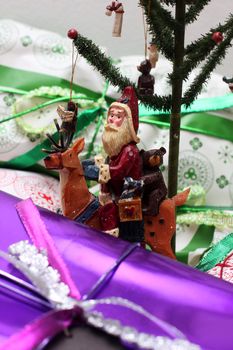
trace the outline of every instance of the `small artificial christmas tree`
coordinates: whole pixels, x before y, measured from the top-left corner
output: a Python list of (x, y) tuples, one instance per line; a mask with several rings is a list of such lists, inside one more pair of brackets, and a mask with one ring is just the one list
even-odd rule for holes
[[(201, 91), (203, 85), (208, 79), (215, 68), (221, 61), (224, 57), (227, 49), (231, 46), (231, 41), (233, 37), (233, 15), (230, 15), (225, 24), (220, 24), (198, 39), (185, 47), (185, 27), (196, 21), (201, 12), (208, 4), (212, 0), (140, 0), (139, 4), (144, 10), (152, 39), (166, 58), (173, 63), (173, 72), (168, 77), (172, 86), (172, 94), (167, 96), (159, 96), (156, 94), (149, 96), (140, 95), (139, 91), (133, 83), (127, 78), (121, 75), (118, 68), (113, 65), (111, 58), (107, 57), (93, 42), (75, 31), (74, 35), (70, 36), (74, 41), (74, 44), (80, 54), (106, 78), (113, 86), (118, 86), (122, 91), (126, 86), (133, 85), (140, 101), (146, 106), (155, 110), (166, 111), (170, 111), (170, 134), (169, 153), (168, 176), (168, 196), (171, 197), (177, 193), (177, 183), (181, 113), (181, 105), (190, 106)], [(201, 70), (185, 93), (183, 93), (183, 82), (188, 79), (191, 72), (201, 64)], [(175, 238), (173, 241), (173, 248), (175, 251)], [(175, 15), (172, 14), (172, 8), (174, 9)]]

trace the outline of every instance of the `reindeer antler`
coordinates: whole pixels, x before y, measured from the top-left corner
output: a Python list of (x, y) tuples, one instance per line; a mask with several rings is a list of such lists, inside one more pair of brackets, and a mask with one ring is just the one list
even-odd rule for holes
[(46, 135), (47, 137), (50, 141), (52, 145), (51, 146), (52, 150), (47, 150), (43, 149), (43, 151), (47, 153), (64, 152), (68, 149), (71, 143), (76, 129), (77, 115), (77, 110), (78, 112), (77, 106), (74, 102), (70, 101), (69, 100), (67, 109), (66, 111), (64, 107), (59, 105), (57, 109), (58, 114), (61, 118), (62, 122), (61, 126), (59, 126), (57, 119), (54, 119), (54, 123), (56, 127), (57, 131), (59, 135), (59, 139), (57, 143), (51, 135), (51, 134), (47, 133)]

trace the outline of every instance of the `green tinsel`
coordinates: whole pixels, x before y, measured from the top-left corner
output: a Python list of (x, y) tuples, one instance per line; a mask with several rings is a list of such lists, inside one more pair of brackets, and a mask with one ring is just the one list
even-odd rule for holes
[[(187, 80), (192, 70), (196, 68), (201, 63), (209, 56), (211, 55), (211, 51), (216, 48), (216, 43), (212, 39), (212, 33), (218, 31), (225, 33), (229, 32), (233, 25), (233, 15), (231, 15), (228, 20), (224, 25), (220, 25), (216, 28), (211, 30), (204, 36), (189, 46), (188, 53), (180, 70), (175, 73), (182, 76), (183, 80)], [(189, 102), (189, 106), (197, 96), (197, 93), (190, 93), (189, 98), (190, 98)], [(221, 56), (221, 60), (217, 58), (216, 64), (220, 63), (224, 56)], [(174, 73), (169, 76), (171, 80), (176, 76)], [(209, 60), (207, 62), (207, 66), (205, 66), (205, 70), (209, 69), (208, 68)], [(226, 46), (224, 44), (224, 50), (231, 45), (230, 44)], [(187, 98), (185, 97), (184, 103), (187, 104)], [(201, 91), (199, 90), (198, 94)], [(222, 48), (220, 51), (222, 52)], [(196, 82), (198, 83), (198, 79)], [(225, 43), (225, 38), (224, 41)], [(187, 48), (186, 51), (187, 53)]]
[[(229, 29), (233, 27), (233, 15), (231, 15), (226, 23), (211, 30), (199, 39), (188, 45), (185, 51), (185, 59), (182, 66), (170, 75), (171, 81), (180, 77), (185, 81), (194, 68), (195, 68), (208, 57), (207, 61), (198, 77), (196, 78), (191, 86), (184, 96), (182, 101), (186, 106), (190, 105), (200, 92), (203, 84), (207, 81), (212, 71), (221, 61), (225, 54), (225, 50), (230, 46), (231, 34), (229, 37)], [(170, 110), (171, 106), (171, 96), (140, 96), (134, 84), (127, 78), (121, 75), (119, 69), (112, 64), (112, 60), (105, 55), (92, 41), (79, 34), (77, 39), (74, 42), (78, 52), (108, 80), (110, 81), (112, 85), (117, 86), (122, 90), (126, 86), (131, 85), (135, 88), (138, 98), (147, 106), (159, 110)], [(169, 60), (173, 61), (174, 37), (174, 33), (176, 22), (169, 11), (164, 8), (158, 0), (151, 0), (151, 3), (146, 0), (140, 0), (139, 3), (144, 8), (148, 23), (152, 34), (156, 39), (157, 45)], [(193, 16), (197, 16), (204, 7), (210, 0), (199, 0), (195, 5), (191, 5), (186, 15), (186, 21)], [(211, 54), (216, 45), (211, 38), (213, 31), (227, 32), (228, 41), (224, 40)]]
[(148, 2), (148, 0), (147, 1), (143, 1), (143, 6), (146, 11), (147, 11), (149, 17), (152, 12), (150, 11), (155, 11), (156, 15), (165, 25), (166, 22), (166, 27), (170, 28), (173, 32), (174, 27), (176, 23), (170, 11), (169, 11), (162, 6), (158, 0), (152, 0)]
[(169, 17), (170, 19), (170, 12), (165, 10), (157, 0), (152, 0), (150, 8), (148, 5), (148, 0), (140, 0), (139, 3), (144, 9), (146, 15), (146, 19), (149, 26), (149, 30), (152, 36), (156, 35), (156, 44), (161, 51), (168, 60), (172, 61), (173, 57), (174, 49), (174, 40), (173, 29), (171, 29), (173, 22), (173, 28), (175, 24), (175, 20), (169, 22), (169, 28), (166, 22), (166, 18)]
[(174, 6), (176, 2), (176, 0), (162, 0), (160, 1), (167, 5), (171, 5)]
[(196, 52), (200, 53), (204, 53), (205, 50), (209, 53), (215, 44), (211, 41), (209, 40), (212, 33), (215, 32), (219, 32), (224, 33), (230, 29), (232, 27), (233, 23), (233, 15), (230, 15), (229, 18), (224, 25), (220, 24), (215, 28), (210, 29), (206, 34), (201, 36), (202, 37), (198, 39), (186, 47), (185, 52), (186, 57)]
[(196, 97), (201, 92), (202, 86), (209, 78), (211, 74), (216, 67), (222, 60), (225, 56), (226, 55), (226, 51), (231, 45), (231, 41), (233, 37), (233, 25), (230, 31), (227, 33), (222, 43), (219, 45), (217, 47), (207, 60), (206, 64), (203, 67), (199, 75), (197, 76), (184, 96), (184, 102), (186, 106), (189, 106)]
[(196, 0), (196, 3), (190, 7), (187, 13), (186, 12), (186, 16), (185, 20), (186, 24), (189, 24), (195, 21), (199, 15), (200, 13), (203, 9), (211, 0)]
[(127, 78), (122, 76), (118, 68), (113, 65), (110, 58), (109, 58), (101, 51), (97, 45), (96, 45), (90, 40), (79, 34), (77, 38), (74, 42), (75, 46), (80, 54), (95, 68), (114, 86), (118, 86), (122, 90), (127, 86), (133, 86), (139, 99), (147, 106), (155, 109), (162, 110), (169, 110), (170, 106), (171, 96), (159, 96), (155, 95), (151, 96), (141, 96), (138, 91), (134, 83)]

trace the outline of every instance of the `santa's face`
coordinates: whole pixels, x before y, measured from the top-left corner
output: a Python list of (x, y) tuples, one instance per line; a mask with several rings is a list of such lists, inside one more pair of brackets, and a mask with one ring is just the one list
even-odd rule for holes
[[(117, 126), (118, 122), (118, 118), (115, 117), (115, 124), (114, 122), (110, 123), (110, 122), (106, 124), (102, 138), (104, 150), (110, 157), (115, 156), (119, 154), (123, 146), (126, 145), (132, 141), (133, 141), (131, 134), (129, 131), (129, 128), (128, 121), (127, 117), (122, 118), (120, 126)], [(112, 120), (114, 120), (114, 117), (111, 117)]]
[(117, 128), (121, 126), (126, 116), (126, 113), (124, 109), (120, 107), (116, 106), (114, 106), (110, 108), (108, 114), (107, 123), (110, 125), (117, 127)]

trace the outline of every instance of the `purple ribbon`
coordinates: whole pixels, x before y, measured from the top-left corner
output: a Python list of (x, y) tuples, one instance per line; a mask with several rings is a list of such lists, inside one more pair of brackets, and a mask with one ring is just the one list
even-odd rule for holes
[(35, 246), (39, 249), (45, 249), (47, 252), (50, 265), (58, 270), (61, 276), (62, 281), (69, 286), (70, 290), (70, 296), (79, 300), (81, 297), (80, 293), (72, 279), (69, 271), (65, 263), (61, 257), (52, 239), (47, 230), (45, 225), (40, 216), (39, 212), (33, 203), (31, 199), (27, 199), (18, 203), (16, 206), (17, 211), (25, 228), (27, 233)]
[(77, 308), (70, 310), (66, 310), (52, 311), (44, 315), (40, 318), (28, 325), (21, 331), (10, 337), (8, 341), (3, 344), (0, 348), (0, 350), (29, 350), (36, 349), (46, 338), (50, 339), (60, 332), (65, 330), (72, 324), (74, 316), (81, 315), (81, 309)]
[[(105, 283), (105, 287), (94, 291), (99, 293), (96, 302), (112, 296), (119, 298), (126, 298), (158, 318), (178, 328), (191, 341), (200, 345), (203, 350), (231, 350), (233, 341), (232, 329), (233, 309), (232, 301), (233, 297), (233, 290), (232, 285), (182, 264), (139, 248), (135, 248), (114, 273), (110, 283)], [(88, 295), (98, 279), (114, 265), (116, 261), (132, 245), (121, 240), (111, 237), (47, 211), (40, 210), (41, 217), (58, 249), (59, 253), (69, 270), (72, 279), (79, 289), (81, 295)], [(47, 333), (41, 337), (41, 331), (30, 327), (34, 320), (44, 319), (50, 310), (17, 294), (0, 287), (1, 313), (0, 324), (1, 328), (0, 337), (1, 350), (8, 349), (11, 344), (11, 349), (18, 350), (20, 341), (9, 341), (13, 339), (22, 339), (21, 349), (32, 349), (36, 343), (44, 343)], [(0, 224), (1, 237), (0, 242), (1, 249), (6, 252), (9, 245), (19, 241), (29, 239), (15, 209), (15, 204), (20, 200), (0, 191), (0, 210), (2, 217)], [(132, 327), (139, 332), (148, 333), (155, 336), (166, 335), (162, 328), (128, 308), (123, 309), (118, 305), (107, 305), (97, 304), (96, 309), (102, 313), (105, 318), (116, 319), (124, 326)], [(20, 285), (20, 280), (27, 280), (23, 275), (4, 259), (0, 259), (0, 269), (15, 277), (20, 278), (17, 282), (12, 280), (9, 284), (17, 289), (22, 289), (30, 294), (29, 290)], [(59, 321), (59, 328), (55, 323), (54, 328), (50, 329), (48, 338), (67, 327), (67, 322)], [(48, 327), (53, 327), (53, 323), (57, 320), (56, 315), (50, 319)], [(20, 330), (25, 331), (23, 338), (16, 338)], [(8, 284), (8, 280), (1, 276), (1, 282)], [(40, 329), (41, 324), (37, 323)]]
[[(78, 300), (81, 298), (78, 290), (72, 279), (68, 269), (65, 263), (61, 257), (36, 207), (33, 203), (31, 199), (27, 199), (18, 203), (16, 206), (17, 211), (22, 222), (29, 237), (35, 246), (39, 249), (46, 249), (50, 266), (58, 270), (61, 276), (61, 280), (69, 286), (70, 290), (70, 296)], [(24, 329), (8, 339), (0, 348), (0, 350), (8, 349), (9, 350), (31, 350), (43, 343), (44, 340), (53, 338), (58, 333), (65, 330), (72, 324), (74, 315), (76, 316), (81, 313), (79, 308), (75, 307), (73, 310), (55, 311), (50, 312), (23, 328)], [(83, 298), (85, 300), (95, 297), (104, 286), (109, 282), (111, 278), (117, 270), (120, 264), (134, 251), (138, 244), (133, 244), (126, 249), (121, 256), (109, 270), (101, 276), (91, 289)], [(8, 291), (12, 291), (23, 296), (30, 301), (36, 302), (43, 305), (43, 300), (14, 287), (1, 282), (0, 286), (7, 288)], [(28, 283), (3, 272), (2, 276), (14, 282), (27, 289), (32, 289)], [(47, 302), (44, 303), (48, 306)]]

